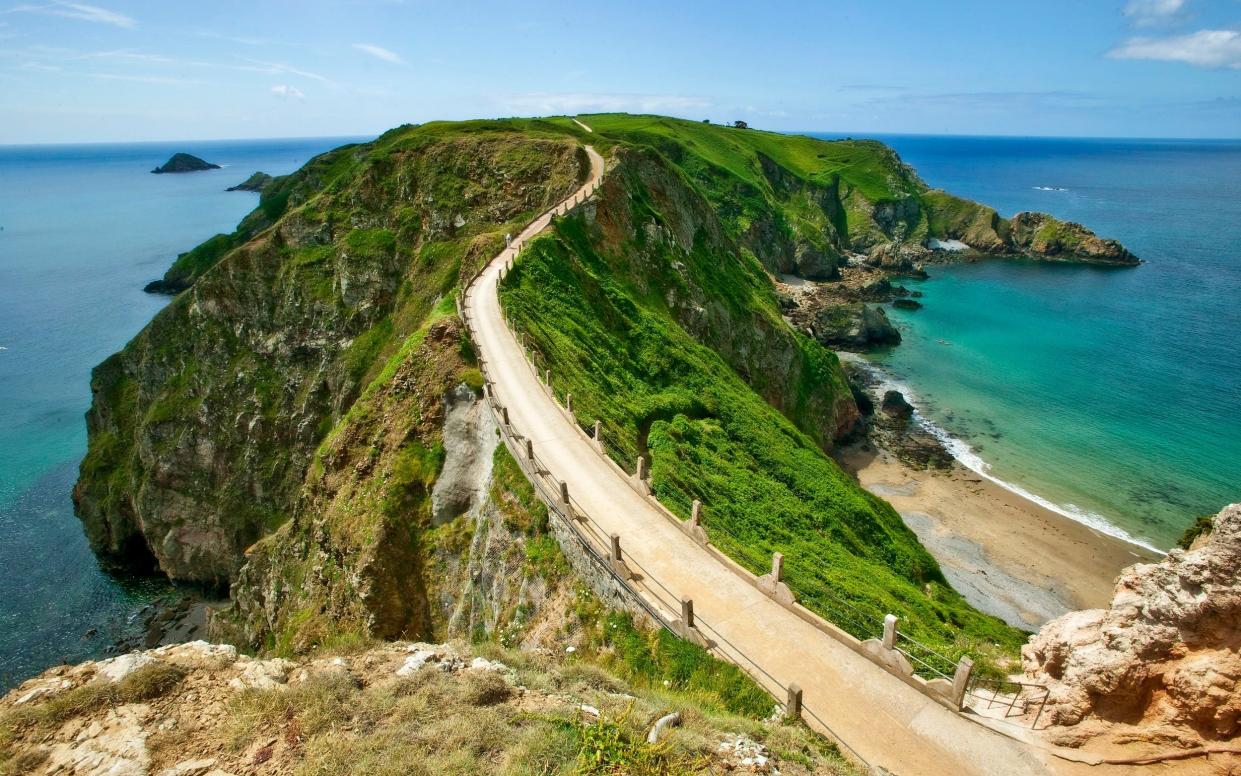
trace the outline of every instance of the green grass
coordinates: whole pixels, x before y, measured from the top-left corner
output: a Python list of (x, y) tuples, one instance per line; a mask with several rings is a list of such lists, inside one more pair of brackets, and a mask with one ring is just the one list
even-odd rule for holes
[[(604, 439), (629, 469), (645, 438), (655, 494), (675, 513), (686, 519), (694, 498), (706, 504), (705, 524), (713, 542), (751, 572), (766, 573), (774, 550), (784, 553), (787, 580), (802, 603), (863, 639), (878, 635), (885, 612), (902, 617), (901, 630), (935, 646), (953, 659), (967, 651), (979, 657), (1015, 655), (1024, 634), (972, 609), (946, 582), (937, 565), (889, 505), (858, 487), (805, 433), (756, 395), (716, 353), (695, 341), (671, 317), (662, 302), (640, 293), (593, 250), (578, 218), (559, 221), (555, 233), (532, 242), (501, 290), (502, 303), (519, 330), (526, 331), (552, 372), (556, 394), (573, 393), (576, 414), (584, 428), (602, 420)], [(736, 264), (717, 256), (715, 284), (723, 286), (748, 283)]]

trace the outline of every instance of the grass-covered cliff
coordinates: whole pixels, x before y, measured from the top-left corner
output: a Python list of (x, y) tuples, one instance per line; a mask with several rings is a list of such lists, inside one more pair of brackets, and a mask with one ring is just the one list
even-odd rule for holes
[(530, 219), (575, 189), (586, 173), (585, 142), (609, 156), (610, 174), (593, 204), (532, 244), (504, 292), (504, 302), (556, 373), (558, 391), (571, 390), (582, 419), (603, 419), (607, 438), (624, 464), (649, 453), (656, 492), (676, 512), (701, 497), (714, 540), (750, 568), (761, 568), (774, 548), (787, 553), (790, 582), (807, 604), (840, 618), (826, 591), (851, 601), (870, 623), (887, 610), (905, 615), (908, 629), (950, 649), (993, 643), (1012, 648), (1019, 635), (965, 605), (890, 507), (856, 487), (823, 452), (856, 427), (858, 412), (835, 355), (788, 325), (771, 281), (773, 272), (830, 280), (850, 253), (897, 265), (925, 253), (928, 238), (960, 239), (991, 253), (1108, 251), (1109, 244), (1076, 227), (1040, 217), (1007, 221), (985, 207), (930, 190), (884, 145), (862, 141), (829, 142), (659, 118), (609, 115), (589, 117), (592, 134), (567, 119), (483, 121), (400, 127), (369, 143), (339, 148), (268, 184), (255, 211), (231, 234), (218, 236), (178, 257), (161, 284), (179, 295), (124, 348), (94, 370), (87, 453), (74, 496), (87, 534), (101, 555), (114, 562), (159, 568), (171, 578), (232, 585), (233, 607), (217, 621), (217, 632), (253, 647), (288, 655), (375, 638), (521, 635), (566, 618), (566, 571), (546, 530), (546, 518), (504, 455), (493, 457), (494, 433), (474, 396), (482, 381), (453, 305), (464, 279)]
[[(91, 380), (94, 399), (88, 418), (89, 447), (74, 496), (92, 545), (107, 558), (154, 565), (175, 579), (226, 583), (241, 566), (244, 549), (292, 518), (313, 453), (377, 378), (390, 378), (424, 332), (435, 305), (456, 289), (461, 272), (492, 254), (505, 235), (574, 189), (585, 170), (577, 143), (529, 122), (429, 125), (395, 130), (375, 141), (326, 153), (267, 189), (258, 208), (234, 234), (216, 237), (178, 259), (174, 267), (193, 282), (122, 350), (97, 367)], [(409, 441), (433, 448), (434, 432)]]

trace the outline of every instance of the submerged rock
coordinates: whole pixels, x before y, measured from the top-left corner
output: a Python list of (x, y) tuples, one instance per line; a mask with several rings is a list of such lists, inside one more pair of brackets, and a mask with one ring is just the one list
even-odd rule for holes
[(221, 169), (219, 165), (207, 162), (199, 157), (184, 153), (174, 153), (164, 165), (155, 168), (150, 171), (154, 174), (191, 172), (215, 169)]
[(1241, 639), (1241, 504), (1233, 504), (1220, 512), (1208, 537), (1193, 551), (1175, 549), (1160, 563), (1134, 565), (1121, 573), (1110, 608), (1072, 612), (1045, 625), (1021, 651), (1026, 677), (1049, 686), (1051, 692), (1047, 712), (1054, 725), (1071, 726), (1092, 718), (1107, 723), (1141, 723), (1141, 729), (1168, 726), (1189, 730), (1206, 739), (1232, 738), (1241, 732), (1241, 658), (1236, 651)]

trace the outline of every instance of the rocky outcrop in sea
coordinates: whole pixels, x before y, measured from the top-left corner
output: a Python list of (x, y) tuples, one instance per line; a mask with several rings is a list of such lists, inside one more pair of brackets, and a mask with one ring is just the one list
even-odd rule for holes
[(152, 174), (181, 173), (217, 169), (221, 169), (220, 165), (208, 162), (198, 157), (185, 153), (175, 153), (162, 165), (151, 170)]

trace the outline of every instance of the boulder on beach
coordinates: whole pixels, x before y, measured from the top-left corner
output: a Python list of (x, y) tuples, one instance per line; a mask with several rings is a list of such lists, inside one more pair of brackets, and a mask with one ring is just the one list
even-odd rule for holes
[(215, 169), (221, 169), (219, 165), (211, 163), (190, 154), (178, 152), (172, 155), (164, 165), (155, 168), (150, 172), (154, 174), (191, 172)]

